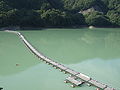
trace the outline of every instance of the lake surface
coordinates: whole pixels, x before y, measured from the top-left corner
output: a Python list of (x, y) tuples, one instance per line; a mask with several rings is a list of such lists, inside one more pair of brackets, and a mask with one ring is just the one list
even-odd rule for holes
[[(66, 65), (67, 66), (79, 72), (81, 72), (99, 81), (115, 88), (118, 90), (120, 90), (120, 29), (104, 29), (99, 29), (53, 29), (39, 30), (31, 31), (33, 30), (25, 31), (20, 31), (27, 39), (32, 45), (47, 56), (56, 61)], [(5, 88), (2, 90), (63, 90), (95, 90), (95, 87), (89, 87), (85, 85), (80, 86), (82, 87), (70, 88), (70, 84), (66, 84), (63, 82), (65, 78), (69, 76), (57, 70), (41, 61), (32, 54), (25, 46), (22, 41), (21, 42), (17, 35), (10, 33), (2, 32), (1, 30), (0, 35), (0, 87), (1, 87)]]

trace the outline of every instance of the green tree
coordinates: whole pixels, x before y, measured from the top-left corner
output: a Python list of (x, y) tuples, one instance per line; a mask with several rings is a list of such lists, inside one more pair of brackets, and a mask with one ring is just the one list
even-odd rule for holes
[(109, 9), (116, 9), (120, 8), (120, 0), (109, 0), (109, 6), (108, 4)]
[(120, 12), (117, 12), (113, 10), (109, 11), (108, 11), (107, 15), (109, 18), (111, 23), (114, 25), (120, 26)]
[(19, 11), (16, 9), (11, 9), (13, 10), (8, 10), (10, 11), (6, 12), (7, 18), (7, 22), (6, 23), (11, 26), (18, 25), (19, 25), (19, 19), (20, 21), (19, 15)]
[(8, 11), (12, 9), (5, 1), (0, 1), (0, 12), (4, 12)]
[(85, 19), (83, 15), (79, 13), (75, 13), (77, 14), (72, 14), (71, 17), (73, 23), (71, 24), (73, 25), (77, 25), (77, 26), (81, 25), (85, 25)]
[(112, 24), (110, 23), (108, 18), (101, 13), (95, 11), (93, 12), (88, 13), (90, 14), (85, 15), (86, 22), (88, 25), (99, 26), (108, 26)]
[(5, 12), (1, 12), (3, 13), (0, 13), (0, 27), (2, 27), (6, 26), (7, 16)]
[(62, 21), (65, 13), (58, 10), (52, 9), (50, 9), (46, 11), (42, 14), (41, 13), (41, 17), (44, 21), (45, 25), (49, 26), (53, 25), (51, 26), (60, 26), (63, 22)]
[[(75, 26), (86, 25), (86, 22), (88, 25), (101, 26), (110, 26), (112, 22), (113, 27), (114, 26), (120, 26), (120, 0), (0, 0), (0, 25), (1, 27), (18, 25), (26, 27), (27, 26), (33, 27), (33, 26), (37, 27), (58, 26), (62, 26), (66, 27), (71, 26)], [(97, 7), (101, 9), (99, 10), (104, 12), (103, 14), (98, 12), (91, 12), (83, 16), (82, 14), (78, 13), (79, 11), (87, 9), (92, 7), (96, 5)], [(106, 14), (107, 12), (107, 16)]]
[(33, 10), (28, 10), (22, 9), (19, 14), (20, 16), (19, 15), (20, 19), (20, 26), (26, 26), (31, 27), (34, 26), (32, 27), (37, 26), (41, 26), (42, 24), (41, 16), (40, 15), (37, 11)]

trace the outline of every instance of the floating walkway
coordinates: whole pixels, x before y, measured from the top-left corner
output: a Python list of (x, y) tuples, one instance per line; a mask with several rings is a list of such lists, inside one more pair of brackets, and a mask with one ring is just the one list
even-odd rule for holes
[(65, 79), (67, 80), (63, 81), (67, 83), (68, 82), (72, 84), (72, 87), (79, 86), (84, 83), (86, 83), (90, 86), (91, 85), (95, 86), (100, 89), (105, 90), (115, 90), (115, 89), (110, 87), (107, 85), (101, 83), (97, 81), (86, 75), (79, 72), (75, 72), (77, 71), (71, 69), (67, 67), (62, 64), (59, 63), (47, 57), (40, 52), (32, 46), (20, 32), (15, 31), (5, 30), (7, 32), (14, 33), (18, 35), (19, 37), (29, 49), (32, 53), (36, 55), (37, 57), (43, 61), (44, 61), (48, 64), (51, 65), (57, 69), (60, 69), (58, 70), (65, 72), (63, 73), (67, 73), (71, 75), (72, 76)]

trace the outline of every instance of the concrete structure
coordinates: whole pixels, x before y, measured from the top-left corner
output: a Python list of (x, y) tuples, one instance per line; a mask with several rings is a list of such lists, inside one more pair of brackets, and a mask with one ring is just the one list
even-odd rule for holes
[(67, 77), (65, 81), (66, 81), (67, 84), (68, 82), (73, 84), (72, 87), (79, 86), (84, 83), (84, 82), (76, 80), (74, 77), (68, 77), (68, 79)]

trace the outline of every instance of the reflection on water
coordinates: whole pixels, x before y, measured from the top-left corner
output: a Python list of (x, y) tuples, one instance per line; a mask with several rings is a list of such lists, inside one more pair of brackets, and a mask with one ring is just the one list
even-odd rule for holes
[[(45, 64), (41, 63), (42, 64), (39, 64), (26, 70), (13, 75), (5, 76), (1, 76), (0, 79), (1, 80), (0, 85), (2, 85), (5, 89), (6, 90), (40, 90), (62, 90), (60, 89), (69, 90), (74, 90), (68, 86), (71, 84), (65, 84), (63, 83), (64, 79), (69, 75), (66, 75), (62, 73), (58, 70), (56, 70), (50, 66), (49, 66)], [(86, 74), (102, 82), (112, 86), (115, 88), (120, 89), (119, 83), (120, 81), (120, 76), (119, 78), (120, 73), (120, 70), (117, 68), (120, 68), (120, 59), (114, 60), (105, 61), (101, 59), (91, 59), (93, 60), (88, 60), (81, 62), (77, 64), (71, 64), (67, 65), (67, 66), (72, 68), (76, 70)], [(85, 85), (78, 88), (75, 88), (75, 90), (81, 89), (82, 90), (94, 90), (93, 87), (89, 87)]]
[[(1, 77), (2, 79), (0, 80), (2, 80), (0, 84), (4, 87), (5, 90), (62, 90), (60, 89), (67, 90), (74, 90), (69, 86), (70, 84), (67, 85), (63, 82), (66, 77), (66, 75), (65, 75), (59, 71), (54, 69), (54, 68), (51, 67), (44, 64), (39, 64), (26, 70), (21, 72), (14, 75), (7, 76), (3, 77)], [(86, 86), (85, 86), (81, 88), (83, 89), (81, 90), (86, 90), (87, 87), (90, 90), (92, 90), (93, 87), (90, 88)], [(80, 89), (78, 88), (74, 89), (76, 90)]]
[(117, 89), (120, 89), (120, 68), (119, 70), (120, 66), (120, 59), (113, 59), (108, 61), (101, 59), (90, 59), (92, 60), (87, 60), (79, 63), (77, 64), (70, 64), (69, 67), (70, 67), (77, 70), (78, 71), (79, 71), (86, 74), (95, 79), (99, 81), (114, 87)]
[[(91, 30), (83, 29), (77, 29), (73, 30), (73, 29), (69, 30), (65, 29), (61, 30), (56, 30), (52, 29), (54, 30), (36, 31), (24, 31), (22, 32), (27, 38), (38, 50), (42, 52), (49, 57), (70, 67), (77, 71), (84, 73), (90, 76), (95, 79), (107, 84), (110, 85), (115, 88), (120, 89), (120, 68), (120, 47), (120, 32), (118, 29), (114, 30), (110, 29), (109, 30), (105, 29), (95, 29)], [(60, 89), (67, 90), (73, 90), (73, 88), (69, 87), (70, 84), (67, 84), (67, 85), (63, 83), (64, 80), (68, 75), (63, 74), (49, 66), (43, 63), (36, 58), (24, 45), (18, 38), (16, 35), (2, 32), (0, 32), (0, 87), (4, 87), (5, 89), (6, 90), (62, 90)], [(77, 88), (75, 88), (75, 90), (81, 89), (82, 90), (94, 90), (94, 87), (89, 87), (85, 85), (84, 86)]]
[(50, 30), (42, 31), (36, 32), (38, 31), (34, 31), (33, 30), (32, 35), (30, 31), (23, 32), (23, 33), (27, 38), (38, 50), (43, 52), (46, 55), (54, 59), (67, 64), (74, 63), (78, 63), (78, 62), (92, 58), (96, 58), (98, 57), (107, 60), (116, 58), (120, 58), (120, 33), (119, 29), (113, 29), (115, 30), (109, 29), (95, 29), (91, 30), (85, 29), (78, 29), (72, 30), (74, 29), (69, 30), (65, 29), (61, 30), (57, 29), (59, 30), (54, 29), (56, 30)]

